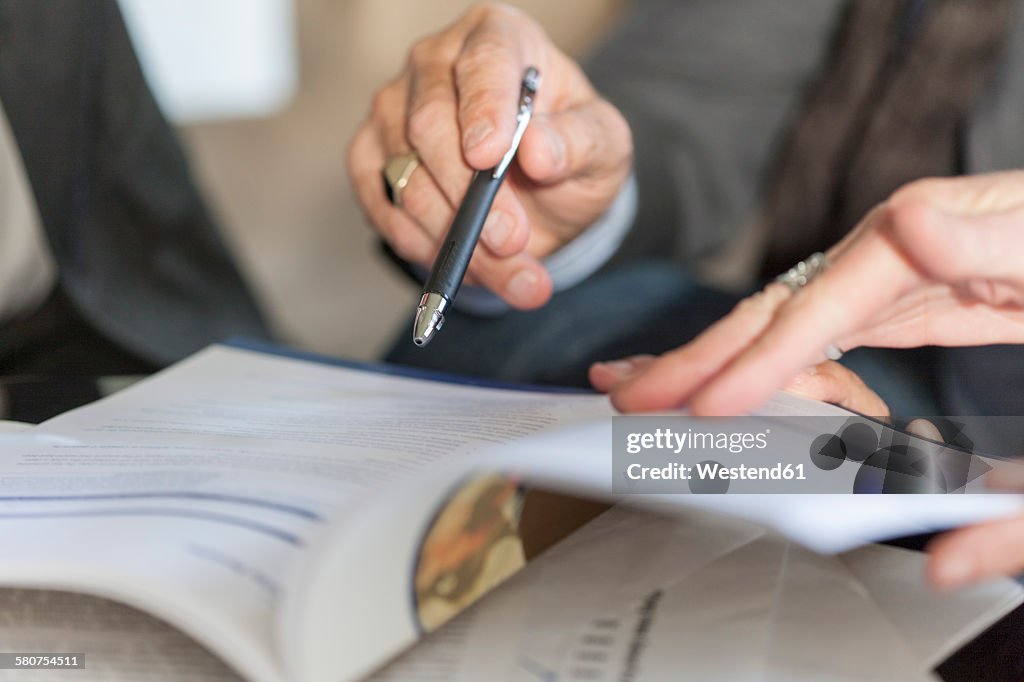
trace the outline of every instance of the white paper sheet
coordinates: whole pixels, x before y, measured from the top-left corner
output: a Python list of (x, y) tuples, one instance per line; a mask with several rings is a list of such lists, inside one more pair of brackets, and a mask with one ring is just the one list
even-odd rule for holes
[[(610, 489), (610, 407), (604, 397), (505, 391), (429, 382), (322, 365), (232, 348), (213, 347), (158, 375), (109, 398), (0, 441), (0, 529), (6, 540), (0, 555), (0, 580), (44, 587), (85, 589), (152, 608), (170, 621), (203, 637), (209, 646), (254, 678), (273, 680), (281, 675), (274, 646), (279, 601), (310, 543), (320, 540), (324, 520), (336, 520), (335, 531), (344, 534), (347, 505), (358, 510), (356, 527), (384, 528), (414, 496), (423, 503), (416, 513), (434, 509), (453, 481), (466, 475), (468, 466), (519, 468), (537, 478), (602, 493)], [(726, 512), (776, 528), (810, 546), (834, 552), (878, 537), (1007, 514), (1021, 508), (1020, 499), (1008, 496), (824, 497), (773, 496), (668, 496), (642, 501)], [(390, 595), (394, 610), (373, 599), (382, 637), (413, 626), (407, 599), (409, 562), (390, 562), (388, 571), (371, 567), (351, 589)], [(426, 518), (413, 514), (403, 521), (406, 535), (387, 538), (404, 558)], [(787, 412), (835, 409), (785, 397)], [(323, 622), (334, 622), (344, 610), (332, 609)], [(365, 540), (380, 545), (380, 531)], [(389, 550), (373, 556), (391, 559)]]
[(923, 580), (927, 554), (879, 545), (868, 545), (839, 556), (854, 578), (862, 583), (884, 617), (891, 622), (917, 657), (934, 667), (954, 653), (957, 648), (978, 636), (994, 622), (1024, 601), (1024, 592), (1017, 581), (1006, 579), (989, 581), (946, 594), (936, 594)]
[[(199, 638), (251, 678), (270, 682), (281, 677), (275, 631), (280, 596), (288, 590), (289, 575), (327, 520), (335, 518), (357, 494), (415, 476), (446, 459), (456, 458), (558, 425), (611, 414), (607, 401), (599, 396), (544, 394), (454, 386), (322, 365), (226, 347), (212, 347), (152, 378), (98, 402), (61, 416), (27, 432), (0, 435), (0, 582), (10, 585), (79, 590), (121, 600), (151, 610)], [(409, 621), (403, 607), (391, 614), (395, 629)]]
[[(744, 522), (698, 516), (672, 519), (617, 508), (607, 513), (531, 564), (523, 573), (372, 678), (373, 682), (495, 682), (619, 680), (628, 665), (636, 682), (667, 679), (762, 680), (929, 680), (928, 670), (980, 630), (1021, 602), (1021, 588), (1011, 581), (998, 581), (954, 595), (938, 595), (924, 586), (921, 554), (874, 545), (837, 557), (816, 556)], [(195, 682), (236, 682), (239, 678), (213, 656), (175, 630), (142, 613), (108, 601), (64, 593), (0, 589), (0, 639), (8, 650), (86, 652), (87, 667), (81, 671), (33, 671), (33, 680), (63, 682), (69, 674), (88, 682), (168, 682), (186, 678)], [(0, 680), (19, 680), (24, 672), (0, 670)], [(653, 607), (653, 615), (641, 636), (640, 624)]]
[(0, 589), (0, 641), (5, 652), (38, 653), (85, 653), (84, 668), (72, 670), (0, 670), (0, 682), (138, 682), (179, 682), (186, 679), (201, 682), (239, 682), (240, 678), (222, 662), (179, 631), (140, 611), (103, 599), (70, 593), (33, 590)]
[[(635, 494), (624, 497), (627, 503), (670, 510), (692, 508), (728, 514), (766, 525), (818, 552), (835, 553), (884, 539), (945, 529), (1024, 512), (1024, 496), (1004, 494), (922, 495), (782, 494), (706, 495), (682, 494), (642, 495)], [(611, 425), (607, 421), (588, 423), (540, 433), (530, 438), (491, 450), (473, 462), (476, 469), (518, 472), (539, 485), (548, 485), (572, 492), (585, 490), (608, 495), (612, 490)], [(451, 477), (451, 472), (437, 472), (437, 478)]]
[[(432, 673), (444, 669), (445, 678), (456, 682), (486, 679), (497, 682), (633, 680), (637, 682), (682, 679), (728, 681), (933, 680), (931, 668), (970, 637), (961, 623), (989, 624), (1021, 602), (1022, 590), (1014, 581), (1004, 580), (952, 597), (931, 592), (924, 583), (920, 554), (877, 545), (838, 557), (817, 555), (753, 525), (698, 515), (674, 519), (618, 508), (610, 511), (528, 566), (522, 573), (454, 622), (453, 630), (442, 629), (372, 678), (373, 682), (436, 680)], [(886, 605), (894, 584), (905, 588), (899, 598)]]

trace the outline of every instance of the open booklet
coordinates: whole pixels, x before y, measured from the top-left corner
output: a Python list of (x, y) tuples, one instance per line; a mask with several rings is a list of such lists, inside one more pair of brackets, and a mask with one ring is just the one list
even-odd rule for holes
[[(820, 682), (824, 680), (937, 680), (936, 668), (946, 674), (977, 653), (953, 653), (1023, 601), (1024, 588), (1010, 579), (992, 581), (947, 595), (936, 594), (923, 581), (925, 554), (883, 545), (869, 545), (837, 555), (822, 555), (805, 549), (757, 525), (699, 512), (672, 516), (648, 513), (618, 505), (584, 525), (502, 585), (370, 678), (371, 682), (558, 682), (654, 682), (680, 678), (721, 682)], [(87, 667), (73, 671), (74, 682), (242, 682), (238, 675), (175, 629), (133, 608), (85, 595), (37, 590), (0, 590), (0, 639), (8, 651), (86, 652)], [(0, 681), (67, 682), (69, 670), (0, 671)], [(988, 646), (986, 634), (976, 646)]]
[[(533, 485), (611, 499), (611, 406), (599, 395), (463, 385), (365, 368), (334, 366), (239, 347), (214, 346), (135, 386), (19, 434), (0, 436), (0, 533), (0, 585), (72, 591), (109, 598), (145, 610), (195, 638), (251, 682), (334, 682), (364, 677), (519, 570), (534, 551), (523, 541), (522, 524), (558, 529), (558, 503), (530, 490)], [(1020, 509), (1020, 502), (1008, 496), (658, 496), (659, 509), (710, 509), (768, 525), (816, 549), (839, 550), (884, 537), (992, 518)], [(768, 409), (779, 414), (834, 412), (837, 408), (781, 396)], [(598, 512), (576, 513), (575, 526)], [(539, 549), (557, 539), (551, 531)]]

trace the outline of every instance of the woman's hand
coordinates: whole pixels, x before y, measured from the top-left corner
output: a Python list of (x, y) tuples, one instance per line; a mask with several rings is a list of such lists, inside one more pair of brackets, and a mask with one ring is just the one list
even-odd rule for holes
[(804, 368), (821, 362), (830, 343), (847, 350), (860, 346), (896, 347), (973, 345), (1024, 342), (1024, 172), (1008, 172), (957, 178), (920, 180), (905, 187), (873, 211), (828, 254), (833, 266), (794, 294), (783, 284), (771, 284), (762, 292), (741, 302), (735, 310), (687, 345), (641, 364), (626, 380), (605, 381), (616, 365), (595, 365), (590, 374), (596, 387), (610, 389), (614, 405), (625, 412), (664, 409), (686, 405), (697, 415), (746, 413), (763, 403), (777, 389), (787, 385)]
[[(825, 361), (804, 370), (794, 376), (784, 388), (787, 392), (838, 405), (862, 414), (874, 417), (890, 417), (890, 412), (886, 403), (853, 372), (837, 362)], [(594, 387), (601, 392), (611, 392), (620, 384), (630, 379), (656, 360), (655, 356), (636, 356), (613, 362), (595, 364), (590, 371), (590, 380)]]
[(1024, 513), (1006, 519), (974, 525), (942, 535), (931, 542), (929, 548), (928, 578), (931, 583), (941, 589), (952, 590), (991, 578), (1017, 575), (1024, 571)]
[[(1009, 518), (977, 524), (941, 535), (930, 543), (928, 550), (931, 555), (928, 566), (928, 576), (931, 583), (941, 589), (952, 590), (990, 578), (1020, 575), (1024, 570), (1024, 513)], [(988, 485), (996, 489), (1019, 492), (1024, 491), (1024, 475), (1018, 466), (993, 470), (988, 476)]]

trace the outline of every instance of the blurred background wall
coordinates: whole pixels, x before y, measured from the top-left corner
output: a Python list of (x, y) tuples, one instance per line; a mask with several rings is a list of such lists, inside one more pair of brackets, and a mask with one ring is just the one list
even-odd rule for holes
[[(397, 74), (413, 41), (448, 24), (473, 3), (464, 0), (120, 0), (148, 76), (166, 110), (178, 124), (200, 182), (278, 333), (286, 342), (330, 354), (364, 358), (376, 357), (399, 328), (406, 329), (419, 290), (385, 264), (377, 253), (375, 238), (360, 212), (346, 177), (345, 153), (348, 140), (364, 116), (373, 90)], [(514, 3), (539, 20), (560, 47), (575, 56), (584, 55), (617, 18), (623, 0), (522, 0)]]

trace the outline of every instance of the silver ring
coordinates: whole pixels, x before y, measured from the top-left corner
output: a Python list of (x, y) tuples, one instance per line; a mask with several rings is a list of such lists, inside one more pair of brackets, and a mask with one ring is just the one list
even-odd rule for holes
[(823, 252), (816, 252), (777, 277), (775, 281), (787, 285), (794, 294), (827, 269), (832, 264)]
[(402, 193), (407, 185), (412, 174), (419, 165), (419, 157), (414, 151), (388, 159), (382, 171), (385, 192), (390, 202), (397, 207), (402, 208)]

